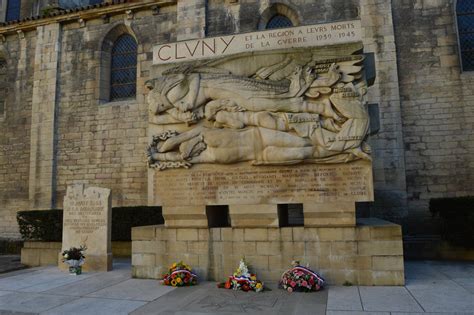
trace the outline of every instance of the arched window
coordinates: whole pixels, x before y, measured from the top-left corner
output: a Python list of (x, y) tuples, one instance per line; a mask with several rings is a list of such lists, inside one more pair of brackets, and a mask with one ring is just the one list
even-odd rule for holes
[(462, 65), (462, 71), (474, 71), (474, 1), (470, 0), (458, 0), (456, 4), (457, 25), (459, 44), (460, 54)]
[(289, 18), (283, 15), (279, 14), (275, 15), (267, 22), (266, 29), (270, 29), (283, 28), (291, 27), (294, 25), (293, 24)]
[(289, 27), (296, 26), (300, 25), (300, 20), (298, 12), (290, 6), (280, 3), (274, 3), (265, 9), (262, 13), (259, 20), (258, 25), (259, 30), (269, 29), (284, 28)]
[(117, 38), (113, 45), (111, 53), (110, 84), (110, 100), (117, 100), (135, 97), (136, 95), (137, 60), (137, 43), (134, 38), (134, 37), (128, 34), (124, 34)]

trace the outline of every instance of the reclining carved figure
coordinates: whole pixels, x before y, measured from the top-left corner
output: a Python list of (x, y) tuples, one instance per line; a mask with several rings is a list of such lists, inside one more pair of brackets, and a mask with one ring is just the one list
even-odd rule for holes
[[(333, 111), (329, 103), (313, 101), (303, 96), (311, 90), (316, 78), (311, 68), (296, 67), (295, 71), (287, 80), (277, 81), (254, 79), (205, 69), (198, 73), (186, 73), (165, 75), (157, 79), (147, 81), (146, 85), (149, 90), (148, 99), (153, 116), (166, 112), (177, 122), (195, 123), (204, 117), (211, 120), (218, 111), (224, 109), (230, 111), (249, 111), (258, 112), (262, 111), (298, 113), (316, 113), (339, 119), (338, 115)], [(335, 84), (340, 75), (335, 64), (330, 70), (335, 78), (327, 84)], [(155, 123), (164, 123), (158, 115)]]

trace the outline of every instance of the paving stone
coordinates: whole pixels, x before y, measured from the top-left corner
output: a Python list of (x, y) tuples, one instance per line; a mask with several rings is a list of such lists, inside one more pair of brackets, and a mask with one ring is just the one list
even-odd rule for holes
[(454, 278), (453, 281), (455, 282), (471, 293), (474, 294), (474, 278)]
[(276, 282), (265, 284), (272, 290), (261, 293), (236, 291), (222, 289), (218, 289), (214, 282), (204, 282), (198, 286), (189, 288), (180, 288), (150, 303), (134, 312), (134, 315), (156, 313), (159, 308), (159, 314), (200, 314), (204, 313), (209, 314), (237, 314), (255, 312), (262, 314), (325, 314), (327, 297), (327, 291), (323, 291), (315, 293), (295, 293), (291, 294), (285, 291), (278, 289)]
[(390, 315), (390, 312), (373, 312), (355, 311), (340, 311), (328, 310), (326, 313), (326, 315)]
[(450, 278), (446, 275), (442, 274), (437, 271), (429, 264), (425, 262), (405, 262), (405, 276), (407, 280), (416, 279), (425, 279), (430, 280), (434, 279), (447, 280)]
[(122, 314), (127, 314), (147, 303), (145, 302), (125, 300), (90, 298), (82, 298), (55, 308), (41, 314), (50, 315), (61, 315), (66, 314), (70, 315), (75, 314), (81, 315), (86, 314), (115, 315)]
[(472, 293), (456, 283), (450, 280), (451, 281), (433, 281), (429, 283), (412, 285), (408, 285), (407, 288), (426, 312), (472, 312), (474, 309), (474, 296)]
[(346, 287), (334, 286), (328, 288), (328, 297), (327, 310), (348, 310), (363, 311), (358, 287), (355, 286), (351, 287)]
[(6, 311), (17, 312), (42, 312), (63, 304), (68, 303), (72, 301), (77, 298), (71, 297), (61, 296), (40, 294), (34, 293), (14, 292), (11, 294), (0, 296), (0, 310)]
[(88, 295), (88, 297), (98, 297), (129, 300), (144, 301), (152, 301), (174, 290), (172, 287), (161, 285), (159, 281), (155, 280), (135, 279), (130, 279), (120, 283), (103, 289)]
[(4, 311), (0, 310), (0, 315), (36, 315), (39, 313), (28, 312), (24, 312), (8, 311)]
[(447, 262), (428, 262), (434, 270), (450, 278), (474, 278), (474, 266), (469, 263), (463, 263), (461, 262), (454, 264)]
[(96, 276), (85, 279), (81, 281), (58, 287), (57, 287), (46, 292), (46, 293), (51, 294), (56, 294), (74, 296), (84, 296), (103, 289), (117, 284), (130, 279), (131, 277), (129, 273), (119, 272), (109, 272), (107, 273), (102, 273)]
[(23, 292), (42, 292), (46, 291), (69, 284), (76, 285), (77, 283), (94, 276), (90, 274), (82, 274), (77, 276), (73, 275), (66, 274), (59, 278), (49, 281), (24, 288), (17, 290)]
[[(6, 287), (19, 282), (16, 286), (0, 290), (0, 315), (7, 314), (123, 314), (127, 313), (138, 314), (227, 314), (258, 313), (258, 315), (275, 314), (379, 315), (427, 314), (460, 314), (472, 314), (474, 297), (468, 289), (473, 278), (435, 278), (436, 271), (433, 262), (409, 263), (413, 269), (426, 271), (422, 277), (411, 277), (406, 287), (341, 287), (331, 286), (317, 293), (291, 293), (278, 289), (276, 281), (265, 283), (272, 291), (257, 293), (217, 289), (215, 282), (202, 282), (198, 286), (176, 289), (160, 285), (156, 280), (130, 279), (130, 260), (114, 264), (114, 270), (106, 273), (89, 273), (88, 277), (70, 276), (54, 267), (40, 268), (14, 272), (8, 277), (0, 277), (0, 286)], [(466, 265), (451, 263), (454, 267), (450, 269), (465, 273)], [(44, 289), (48, 287), (52, 287), (41, 293), (18, 292), (20, 291)], [(425, 278), (435, 270), (431, 278)], [(444, 270), (449, 269), (444, 265)]]
[(382, 312), (387, 311), (398, 312), (402, 311), (409, 312), (422, 312), (423, 310), (404, 287), (359, 287), (363, 309), (366, 311), (380, 311)]
[[(398, 313), (391, 313), (394, 315), (471, 315), (474, 313), (472, 312), (425, 312), (421, 313), (415, 312), (406, 313), (402, 312)], [(372, 313), (371, 313), (369, 314), (374, 314)]]

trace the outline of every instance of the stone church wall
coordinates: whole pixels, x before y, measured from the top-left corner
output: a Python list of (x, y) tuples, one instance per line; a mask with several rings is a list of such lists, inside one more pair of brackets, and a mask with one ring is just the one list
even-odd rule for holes
[[(299, 25), (311, 24), (360, 18), (364, 31), (365, 52), (374, 52), (377, 75), (375, 85), (369, 90), (369, 103), (379, 104), (380, 131), (370, 139), (373, 152), (375, 203), (365, 208), (364, 214), (384, 218), (411, 226), (429, 217), (428, 202), (430, 198), (473, 194), (473, 103), (472, 74), (460, 72), (452, 1), (404, 0), (381, 1), (367, 0), (281, 0), (277, 1), (241, 0), (185, 0), (156, 10), (150, 7), (125, 13), (97, 16), (82, 22), (76, 19), (61, 23), (54, 22), (46, 29), (56, 32), (58, 51), (34, 28), (24, 32), (8, 34), (0, 45), (0, 54), (7, 58), (8, 75), (5, 117), (0, 119), (0, 201), (0, 237), (18, 237), (15, 216), (17, 210), (61, 207), (67, 185), (78, 182), (112, 189), (114, 206), (143, 205), (148, 203), (147, 170), (143, 153), (147, 145), (148, 106), (145, 101), (145, 81), (152, 77), (152, 45), (207, 36), (257, 31), (276, 12), (284, 13)], [(136, 101), (100, 102), (101, 42), (117, 25), (124, 25), (136, 36), (138, 44), (138, 73)], [(48, 69), (41, 67), (40, 57), (50, 56), (49, 52), (55, 56)], [(46, 93), (41, 93), (48, 81), (60, 82)]]
[(34, 59), (36, 38), (34, 33), (7, 36), (0, 49), (0, 56), (6, 60), (7, 78), (2, 84), (6, 90), (4, 113), (0, 114), (0, 221), (0, 235), (5, 238), (16, 237), (18, 234), (16, 224), (16, 211), (28, 208), (29, 200), (30, 133)]
[[(421, 223), (429, 220), (428, 204), (430, 198), (474, 195), (474, 137), (473, 133), (474, 113), (474, 74), (470, 72), (461, 73), (455, 24), (455, 17), (453, 1), (408, 1), (396, 0), (392, 1), (398, 57), (402, 114), (408, 205), (408, 221), (406, 232), (410, 233), (419, 232)], [(429, 229), (425, 233), (433, 233)]]
[[(62, 44), (61, 75), (60, 85), (61, 97), (58, 127), (59, 140), (58, 145), (58, 176), (57, 199), (60, 206), (67, 186), (73, 182), (81, 181), (88, 184), (112, 189), (114, 206), (147, 205), (147, 197), (146, 166), (144, 154), (148, 139), (146, 132), (148, 121), (148, 106), (145, 102), (145, 82), (149, 77), (152, 56), (151, 49), (153, 44), (166, 42), (175, 36), (176, 7), (173, 6), (162, 10), (159, 15), (153, 15), (151, 10), (138, 12), (131, 21), (124, 15), (113, 16), (107, 24), (100, 19), (88, 21), (86, 27), (81, 28), (77, 23), (69, 25), (64, 29)], [(101, 65), (100, 51), (102, 42), (107, 34), (116, 27), (125, 24), (132, 31), (138, 41), (137, 92), (136, 100), (111, 102), (99, 101), (99, 91), (102, 87), (99, 74)]]

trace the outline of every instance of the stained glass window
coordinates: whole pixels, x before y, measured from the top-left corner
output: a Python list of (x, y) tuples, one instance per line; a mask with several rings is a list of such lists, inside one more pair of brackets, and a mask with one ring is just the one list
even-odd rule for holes
[(458, 0), (456, 9), (457, 15), (458, 34), (459, 38), (460, 55), (462, 60), (462, 67), (463, 71), (474, 71), (474, 1), (470, 0)]
[(21, 4), (21, 0), (8, 0), (7, 5), (7, 9), (5, 21), (12, 21), (19, 20), (20, 18), (20, 12)]
[(137, 43), (133, 37), (127, 33), (119, 37), (115, 42), (112, 49), (111, 59), (110, 100), (117, 100), (135, 97), (136, 93), (137, 60)]
[(267, 24), (266, 29), (271, 29), (282, 28), (291, 27), (294, 25), (293, 24), (289, 18), (283, 15), (277, 14), (271, 18)]

